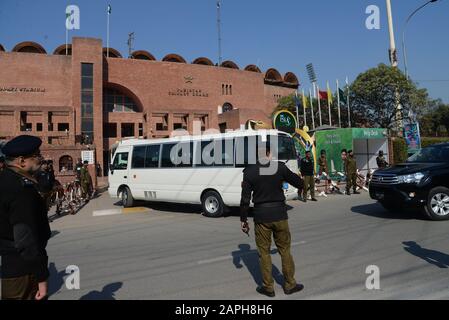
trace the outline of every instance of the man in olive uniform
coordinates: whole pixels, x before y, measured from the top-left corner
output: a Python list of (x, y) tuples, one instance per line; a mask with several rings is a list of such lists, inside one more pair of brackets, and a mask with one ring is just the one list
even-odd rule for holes
[(325, 193), (328, 193), (328, 188), (329, 178), (328, 174), (329, 174), (327, 162), (326, 152), (325, 150), (321, 150), (320, 154), (320, 158), (318, 159), (319, 171), (319, 175), (320, 179), (324, 174), (325, 178)]
[(2, 260), (1, 272), (2, 276), (1, 299), (17, 299), (40, 300), (45, 298), (47, 294), (47, 280), (49, 276), (46, 246), (51, 234), (47, 216), (46, 206), (37, 189), (37, 182), (32, 175), (39, 170), (41, 158), (39, 148), (42, 142), (39, 138), (31, 136), (18, 136), (7, 143), (2, 150), (6, 157), (7, 168), (0, 173), (0, 252)]
[[(259, 153), (263, 155), (264, 160), (254, 165), (250, 165), (243, 170), (244, 176), (243, 176), (241, 200), (240, 204), (241, 220), (241, 228), (243, 232), (248, 233), (249, 227), (247, 219), (251, 197), (254, 204), (254, 216), (256, 244), (258, 249), (261, 272), (263, 280), (263, 285), (255, 290), (259, 293), (271, 297), (275, 296), (272, 272), (272, 263), (270, 254), (272, 235), (281, 257), (282, 263), (282, 271), (285, 281), (284, 287), (284, 294), (292, 294), (300, 291), (305, 287), (297, 283), (294, 276), (295, 272), (295, 267), (293, 259), (290, 252), (291, 240), (291, 236), (288, 223), (288, 218), (283, 187), (283, 183), (287, 182), (297, 188), (301, 188), (303, 183), (299, 176), (288, 169), (283, 162), (272, 163), (270, 149), (268, 148), (259, 148)], [(263, 171), (268, 168), (274, 168), (270, 175)]]
[(355, 194), (359, 194), (356, 189), (357, 187), (357, 166), (352, 149), (348, 151), (348, 155), (346, 158), (345, 164), (346, 184), (346, 191), (347, 195), (350, 195), (350, 189), (352, 186), (353, 190), (354, 195)]
[(85, 199), (89, 198), (91, 188), (92, 180), (88, 170), (88, 162), (89, 161), (85, 160), (81, 169), (80, 174), (80, 181), (82, 193), (82, 197)]
[(381, 149), (378, 154), (378, 157), (376, 157), (376, 162), (379, 169), (382, 169), (387, 167), (388, 165), (387, 161), (385, 160), (383, 151)]
[(305, 155), (305, 159), (304, 157), (301, 161), (301, 169), (300, 167), (301, 174), (304, 180), (303, 197), (303, 202), (307, 201), (308, 190), (310, 187), (311, 200), (314, 201), (318, 201), (315, 197), (315, 180), (314, 173), (315, 173), (313, 160), (311, 156), (311, 152), (310, 150), (306, 150)]

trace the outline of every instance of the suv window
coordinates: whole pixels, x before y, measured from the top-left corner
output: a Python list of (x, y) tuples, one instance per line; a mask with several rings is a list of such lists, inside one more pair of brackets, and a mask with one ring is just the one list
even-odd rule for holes
[(429, 146), (431, 147), (427, 147), (420, 150), (409, 158), (408, 158), (407, 162), (416, 162), (420, 163), (431, 162), (437, 163), (438, 162), (449, 162), (449, 146)]

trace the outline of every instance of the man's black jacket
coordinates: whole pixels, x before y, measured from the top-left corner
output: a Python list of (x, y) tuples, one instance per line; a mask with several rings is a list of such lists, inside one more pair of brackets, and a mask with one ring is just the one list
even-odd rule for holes
[(285, 203), (285, 199), (283, 187), (283, 183), (286, 182), (299, 189), (303, 187), (303, 182), (299, 176), (288, 169), (283, 162), (272, 163), (271, 161), (270, 165), (277, 165), (277, 170), (272, 175), (264, 175), (262, 169), (267, 169), (268, 165), (263, 165), (257, 164), (246, 167), (243, 171), (243, 176), (241, 200), (240, 204), (241, 222), (247, 221), (247, 219), (251, 198), (254, 204), (254, 219), (255, 223), (266, 223), (284, 220), (288, 218)]
[(311, 158), (307, 159), (308, 158), (303, 158), (301, 161), (301, 165), (300, 170), (302, 175), (305, 176), (314, 176), (314, 163), (312, 159)]
[(32, 181), (24, 176), (10, 169), (5, 169), (0, 175), (0, 242), (2, 246), (0, 250), (2, 257), (2, 278), (13, 278), (31, 274), (35, 277), (39, 283), (47, 279), (49, 275), (48, 268), (48, 257), (45, 249), (51, 233), (48, 221), (46, 207), (44, 202), (37, 190), (36, 184)]

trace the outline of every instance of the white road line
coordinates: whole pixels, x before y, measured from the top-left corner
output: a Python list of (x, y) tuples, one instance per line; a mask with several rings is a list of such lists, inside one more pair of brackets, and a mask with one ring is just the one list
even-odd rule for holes
[(104, 216), (122, 214), (142, 213), (147, 213), (151, 210), (145, 207), (133, 207), (131, 208), (113, 209), (97, 210), (93, 211), (93, 216)]
[(107, 209), (103, 210), (97, 210), (93, 211), (93, 216), (102, 216), (113, 215), (122, 214), (122, 209)]
[[(222, 256), (214, 258), (203, 260), (198, 261), (197, 264), (200, 265), (209, 264), (223, 261), (230, 260), (231, 260), (235, 257), (231, 255), (225, 255), (227, 256)], [(307, 242), (305, 241), (301, 241), (299, 242), (295, 242), (291, 243), (291, 247), (299, 245), (304, 244)], [(237, 256), (244, 256), (248, 254), (252, 254), (252, 251), (257, 249), (253, 249), (249, 252), (247, 252), (243, 251), (240, 255)], [(273, 248), (272, 250), (276, 249), (277, 248)]]

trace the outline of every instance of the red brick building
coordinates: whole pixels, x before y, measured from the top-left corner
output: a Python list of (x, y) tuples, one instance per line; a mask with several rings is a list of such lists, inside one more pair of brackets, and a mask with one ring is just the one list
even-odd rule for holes
[(195, 131), (213, 128), (224, 130), (238, 128), (250, 118), (270, 122), (269, 118), (280, 97), (288, 95), (298, 88), (298, 79), (291, 71), (282, 76), (275, 68), (263, 72), (253, 64), (241, 69), (233, 61), (224, 61), (221, 66), (215, 66), (209, 59), (202, 57), (189, 63), (177, 54), (168, 54), (158, 62), (151, 53), (141, 50), (134, 52), (131, 58), (123, 58), (118, 51), (110, 48), (108, 59), (101, 40), (90, 38), (74, 38), (71, 46), (62, 45), (49, 54), (40, 44), (32, 42), (21, 42), (8, 52), (0, 44), (0, 141), (22, 134), (32, 134), (43, 138), (43, 154), (54, 161), (56, 173), (62, 176), (74, 177), (71, 171), (81, 154), (81, 150), (93, 149), (97, 163), (106, 171), (110, 145), (125, 137), (167, 137), (173, 129), (184, 128), (193, 133), (195, 123)]

